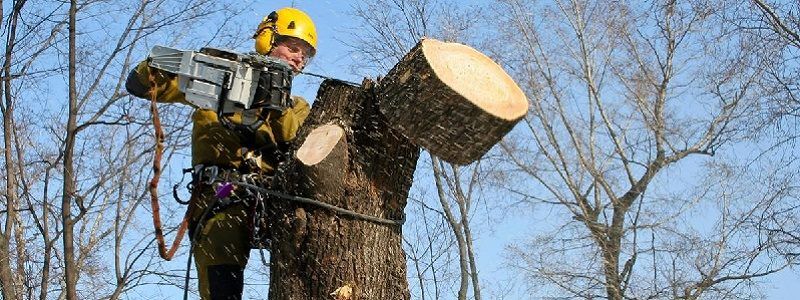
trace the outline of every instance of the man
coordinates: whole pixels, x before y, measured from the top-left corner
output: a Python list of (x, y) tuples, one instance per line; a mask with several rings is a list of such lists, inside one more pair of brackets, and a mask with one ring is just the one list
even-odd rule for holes
[[(309, 104), (300, 97), (292, 97), (292, 105), (284, 110), (259, 109), (255, 115), (263, 124), (252, 130), (234, 130), (220, 122), (217, 112), (198, 108), (193, 114), (192, 147), (192, 163), (202, 181), (220, 181), (247, 173), (271, 175), (288, 143), (295, 137), (296, 132), (309, 113)], [(236, 198), (232, 205), (219, 206), (213, 185), (195, 185), (189, 209), (191, 217), (190, 232), (199, 280), (199, 291), (202, 299), (240, 299), (243, 287), (243, 272), (249, 256), (251, 228), (247, 199)], [(271, 13), (261, 21), (254, 35), (256, 52), (283, 60), (297, 72), (301, 71), (315, 54), (317, 37), (314, 24), (308, 15), (294, 8), (282, 8)], [(143, 61), (130, 74), (126, 83), (127, 91), (138, 97), (150, 99), (155, 91), (158, 102), (189, 104), (178, 89), (177, 76), (150, 67)], [(223, 116), (230, 123), (244, 125), (242, 113)], [(156, 83), (156, 88), (151, 88), (151, 81)]]

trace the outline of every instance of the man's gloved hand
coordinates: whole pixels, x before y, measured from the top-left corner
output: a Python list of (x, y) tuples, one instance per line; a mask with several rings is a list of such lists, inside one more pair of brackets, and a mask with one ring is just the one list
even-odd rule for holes
[(260, 107), (268, 109), (277, 110), (282, 112), (286, 109), (291, 106), (292, 102), (290, 95), (292, 78), (291, 71), (287, 69), (279, 68), (274, 66), (266, 71), (261, 71), (258, 82), (258, 85), (254, 97), (252, 107)]
[(175, 75), (149, 66), (149, 57), (147, 60), (143, 61), (136, 67), (131, 70), (126, 80), (126, 90), (131, 94), (137, 97), (148, 99), (152, 96), (150, 94), (151, 89), (150, 74), (154, 75), (154, 79), (158, 86), (156, 92), (157, 94), (161, 94), (166, 87), (165, 84), (175, 78)]

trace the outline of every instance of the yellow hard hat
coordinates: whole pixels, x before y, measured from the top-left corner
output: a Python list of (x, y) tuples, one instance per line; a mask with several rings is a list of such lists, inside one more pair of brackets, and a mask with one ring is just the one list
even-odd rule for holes
[(273, 48), (275, 41), (275, 36), (285, 36), (297, 38), (306, 42), (311, 48), (312, 52), (310, 56), (315, 54), (317, 46), (317, 36), (315, 26), (310, 17), (302, 11), (291, 7), (285, 7), (272, 12), (261, 21), (253, 37), (255, 40), (255, 48), (257, 52), (263, 55), (267, 55)]

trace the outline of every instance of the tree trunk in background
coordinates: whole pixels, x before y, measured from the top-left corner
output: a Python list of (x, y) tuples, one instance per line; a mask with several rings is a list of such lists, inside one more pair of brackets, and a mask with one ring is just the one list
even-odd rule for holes
[(61, 214), (63, 230), (63, 246), (65, 282), (65, 294), (67, 300), (77, 300), (77, 294), (78, 268), (75, 257), (74, 236), (74, 227), (75, 223), (71, 213), (72, 201), (75, 191), (74, 170), (73, 159), (75, 143), (75, 137), (77, 133), (77, 117), (78, 109), (76, 67), (77, 62), (76, 37), (76, 24), (77, 4), (75, 0), (70, 1), (69, 16), (69, 65), (68, 70), (69, 74), (68, 78), (69, 90), (69, 107), (67, 124), (66, 129), (66, 138), (64, 148), (64, 170), (63, 187), (61, 209)]
[[(11, 300), (15, 299), (13, 276), (12, 271), (10, 265), (10, 252), (5, 252), (4, 250), (4, 254), (0, 254), (0, 291), (2, 291), (2, 298)], [(9, 249), (9, 236), (4, 233), (0, 232), (0, 249)]]
[[(363, 88), (345, 85), (328, 79), (322, 84), (310, 115), (298, 134), (293, 149), (298, 149), (278, 171), (276, 181), (278, 189), (292, 195), (306, 197), (370, 216), (395, 220), (403, 219), (408, 194), (419, 154), (419, 147), (391, 129), (378, 111), (372, 82), (366, 80)], [(275, 215), (270, 217), (272, 232), (269, 299), (409, 299), (405, 257), (402, 247), (401, 226), (387, 225), (345, 215), (338, 215), (329, 209), (271, 198)]]
[[(15, 105), (11, 89), (12, 74), (11, 70), (13, 51), (16, 44), (17, 22), (25, 0), (19, 3), (15, 2), (12, 10), (7, 29), (7, 39), (2, 72), (2, 92), (4, 100), (2, 107), (3, 121), (3, 134), (5, 177), (5, 223), (0, 231), (0, 289), (3, 299), (10, 300), (21, 298), (23, 277), (19, 275), (26, 271), (22, 262), (24, 252), (25, 242), (19, 222), (18, 172), (13, 151), (14, 147), (13, 142), (15, 128), (14, 111)], [(17, 258), (17, 274), (16, 279), (12, 267), (11, 253), (15, 253)], [(11, 249), (12, 232), (16, 232), (16, 249)], [(0, 20), (2, 17), (2, 10), (0, 10)]]

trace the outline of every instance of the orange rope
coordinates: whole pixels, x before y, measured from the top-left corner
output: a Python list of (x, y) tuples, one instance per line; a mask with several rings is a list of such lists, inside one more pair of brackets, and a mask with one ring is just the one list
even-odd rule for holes
[(151, 104), (150, 108), (155, 132), (156, 145), (153, 162), (153, 176), (149, 183), (149, 190), (151, 198), (151, 204), (153, 216), (153, 223), (160, 256), (167, 261), (171, 260), (178, 248), (187, 228), (190, 215), (188, 210), (183, 219), (170, 249), (166, 248), (160, 216), (160, 209), (158, 197), (158, 185), (161, 174), (161, 160), (163, 153), (163, 142), (165, 135), (161, 126), (156, 99), (157, 99), (157, 87), (154, 75), (150, 73), (149, 78), (151, 86)]

